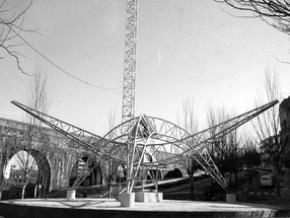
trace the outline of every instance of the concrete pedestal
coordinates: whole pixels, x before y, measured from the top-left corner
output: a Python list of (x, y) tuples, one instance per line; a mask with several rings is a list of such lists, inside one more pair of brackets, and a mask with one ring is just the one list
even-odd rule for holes
[(163, 199), (163, 193), (159, 192), (158, 193), (154, 192), (136, 192), (136, 202), (161, 202)]
[(76, 190), (74, 189), (71, 189), (67, 190), (67, 194), (66, 192), (67, 196), (67, 200), (75, 200), (76, 196)]
[(162, 192), (158, 192), (158, 197), (157, 201), (160, 202), (164, 201), (163, 200), (163, 193)]
[(226, 194), (226, 202), (231, 203), (235, 203), (236, 201), (236, 194), (231, 194), (233, 193), (229, 194)]
[(119, 200), (121, 203), (121, 207), (133, 207), (135, 204), (135, 193), (123, 193), (119, 194)]

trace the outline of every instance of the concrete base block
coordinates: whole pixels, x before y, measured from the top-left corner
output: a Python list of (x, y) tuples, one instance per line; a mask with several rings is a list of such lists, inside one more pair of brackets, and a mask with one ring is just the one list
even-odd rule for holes
[(163, 200), (163, 193), (162, 192), (158, 192), (158, 200), (157, 198), (158, 202), (162, 202)]
[(237, 202), (236, 198), (236, 194), (226, 194), (226, 202), (230, 203), (234, 203)]
[(159, 192), (158, 193), (154, 192), (136, 192), (136, 202), (161, 202), (163, 199), (163, 193)]
[(133, 207), (135, 204), (135, 193), (121, 193), (120, 195), (119, 193), (119, 198), (118, 198), (121, 204), (121, 207)]
[(76, 190), (74, 189), (69, 189), (68, 191), (67, 189), (66, 196), (67, 196), (67, 200), (75, 200), (76, 196)]

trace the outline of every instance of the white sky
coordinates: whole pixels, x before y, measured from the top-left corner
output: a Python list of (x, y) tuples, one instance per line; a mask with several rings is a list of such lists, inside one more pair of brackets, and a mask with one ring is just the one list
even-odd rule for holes
[[(274, 56), (284, 60), (289, 60), (289, 40), (286, 34), (281, 33), (257, 19), (249, 19), (235, 18), (224, 12), (222, 8), (232, 13), (231, 9), (210, 0), (139, 0), (136, 97), (136, 114), (142, 113), (167, 119), (176, 123), (178, 113), (181, 112), (183, 102), (187, 100), (194, 101), (200, 120), (205, 119), (205, 113), (209, 104), (233, 109), (239, 113), (253, 108), (257, 92), (262, 89), (265, 69), (268, 68), (278, 73), (281, 83), (283, 96), (287, 97), (290, 92), (290, 65), (279, 64)], [(74, 0), (35, 0), (31, 10), (27, 13), (24, 26), (35, 29), (39, 33), (25, 33), (21, 35), (55, 62), (76, 76), (100, 86), (113, 87), (121, 87), (123, 79), (124, 33), (126, 0), (88, 0), (84, 1)], [(68, 77), (49, 64), (23, 44), (18, 50), (26, 56), (21, 60), (27, 72), (39, 67), (46, 72), (48, 81), (48, 92), (50, 104), (49, 114), (101, 135), (108, 130), (108, 119), (110, 111), (115, 111), (118, 124), (121, 118), (122, 90), (98, 90), (80, 83)], [(23, 121), (26, 114), (9, 103), (13, 99), (26, 103), (28, 90), (32, 79), (18, 72), (12, 59), (0, 59), (1, 78), (0, 83), (1, 100), (0, 107), (0, 116)]]

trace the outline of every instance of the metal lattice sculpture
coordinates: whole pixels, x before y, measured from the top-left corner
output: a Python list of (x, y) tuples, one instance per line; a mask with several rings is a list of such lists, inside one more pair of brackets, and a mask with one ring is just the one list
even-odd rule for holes
[[(16, 101), (12, 101), (13, 104), (30, 114), (66, 137), (72, 142), (91, 153), (91, 157), (97, 156), (101, 159), (112, 159), (126, 165), (127, 171), (127, 191), (131, 193), (138, 178), (142, 177), (144, 169), (162, 165), (166, 165), (182, 161), (188, 158), (194, 158), (214, 180), (216, 180), (220, 186), (226, 189), (227, 185), (220, 172), (207, 151), (207, 146), (212, 140), (227, 134), (244, 124), (278, 103), (276, 100), (230, 119), (226, 121), (194, 134), (190, 134), (184, 129), (171, 122), (159, 118), (143, 115), (133, 118), (122, 123), (111, 130), (103, 137), (94, 134), (61, 120), (28, 107)], [(128, 126), (132, 127), (128, 131), (124, 133), (124, 126)], [(213, 129), (217, 129), (216, 133), (212, 134)], [(82, 182), (82, 179), (77, 180)]]
[[(134, 117), (135, 99), (135, 88), (136, 66), (136, 57), (137, 35), (137, 0), (128, 0), (127, 3), (126, 18), (125, 41), (124, 74), (123, 85), (122, 120), (123, 122), (128, 120)], [(126, 130), (130, 127), (128, 126), (123, 128)]]

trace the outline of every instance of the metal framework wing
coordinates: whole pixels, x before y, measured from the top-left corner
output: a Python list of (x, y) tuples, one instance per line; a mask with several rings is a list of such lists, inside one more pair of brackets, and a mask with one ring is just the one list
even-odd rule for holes
[[(103, 138), (66, 122), (28, 107), (16, 101), (12, 101), (13, 104), (30, 114), (77, 144), (82, 148), (91, 152), (105, 159), (113, 159), (127, 163), (128, 177), (128, 185), (127, 190), (132, 190), (141, 165), (151, 165), (162, 164), (166, 165), (182, 161), (183, 159), (192, 157), (225, 189), (227, 185), (215, 164), (206, 149), (208, 145), (211, 141), (229, 133), (257, 116), (279, 102), (276, 100), (230, 119), (207, 129), (191, 135), (187, 131), (171, 122), (158, 118), (144, 115), (125, 121), (111, 130)], [(124, 126), (130, 126), (130, 129), (124, 133)], [(145, 163), (145, 158), (151, 159)]]
[(40, 121), (53, 129), (63, 135), (80, 148), (91, 152), (105, 159), (110, 158), (114, 159), (118, 161), (125, 161), (121, 156), (113, 156), (105, 151), (109, 149), (100, 149), (104, 143), (108, 148), (111, 146), (117, 146), (121, 147), (126, 145), (123, 143), (117, 142), (106, 139), (83, 129), (54, 117), (46, 114), (34, 109), (27, 106), (16, 101), (11, 101), (11, 103), (23, 110)]

